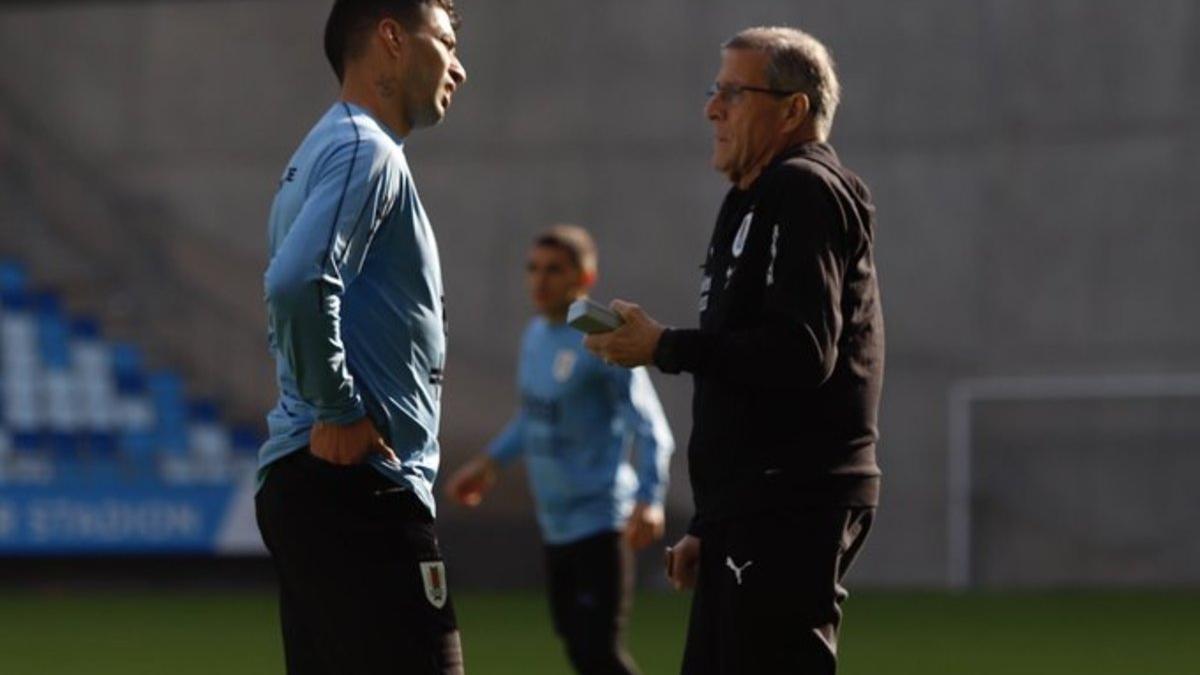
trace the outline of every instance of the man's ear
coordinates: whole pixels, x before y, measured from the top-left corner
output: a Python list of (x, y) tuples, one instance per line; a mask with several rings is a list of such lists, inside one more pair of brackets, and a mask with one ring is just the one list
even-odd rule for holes
[(810, 110), (810, 100), (807, 94), (803, 93), (798, 93), (792, 96), (786, 114), (785, 127), (788, 132), (792, 131), (798, 128), (806, 122), (809, 116)]
[(402, 26), (396, 20), (389, 18), (385, 18), (379, 22), (377, 29), (378, 36), (383, 42), (388, 53), (394, 56), (398, 56), (401, 50), (403, 43), (407, 39), (407, 35)]
[(581, 272), (580, 283), (585, 292), (591, 289), (595, 284), (598, 278), (597, 270), (585, 270)]

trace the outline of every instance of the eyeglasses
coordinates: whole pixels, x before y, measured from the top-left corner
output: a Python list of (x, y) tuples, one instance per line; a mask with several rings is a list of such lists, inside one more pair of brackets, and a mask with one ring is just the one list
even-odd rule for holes
[(717, 96), (724, 104), (736, 104), (740, 99), (743, 93), (748, 92), (760, 93), (778, 97), (788, 96), (801, 92), (760, 87), (713, 83), (706, 92), (706, 96), (709, 100)]

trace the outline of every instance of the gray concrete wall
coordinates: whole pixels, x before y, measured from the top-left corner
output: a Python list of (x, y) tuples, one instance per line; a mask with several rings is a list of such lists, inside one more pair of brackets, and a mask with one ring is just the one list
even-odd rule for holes
[[(452, 324), (444, 435), (448, 465), (454, 466), (499, 427), (514, 405), (511, 378), (514, 345), (527, 313), (519, 271), (528, 235), (549, 222), (571, 220), (593, 227), (602, 248), (601, 297), (631, 297), (674, 325), (693, 323), (699, 262), (725, 185), (706, 167), (708, 129), (700, 111), (723, 37), (748, 24), (785, 23), (806, 27), (828, 43), (839, 62), (846, 93), (833, 138), (845, 161), (870, 183), (879, 207), (878, 255), (888, 319), (889, 359), (880, 454), (888, 481), (877, 529), (856, 573), (863, 582), (937, 584), (945, 577), (945, 398), (949, 382), (985, 374), (1200, 371), (1195, 289), (1200, 282), (1200, 7), (1189, 0), (916, 0), (909, 2), (629, 0), (463, 0), (462, 56), (471, 77), (443, 126), (413, 137), (409, 155), (442, 246)], [(95, 285), (123, 298), (125, 322), (160, 336), (174, 313), (204, 298), (188, 325), (154, 344), (187, 363), (199, 386), (228, 393), (241, 416), (255, 415), (270, 402), (269, 366), (261, 349), (260, 285), (266, 213), (277, 176), (301, 136), (330, 103), (335, 88), (318, 46), (326, 1), (253, 1), (28, 5), (0, 10), (0, 130), (0, 152), (18, 183), (23, 226), (4, 224), (3, 250), (30, 255), (32, 238), (47, 239), (38, 259), (48, 276), (87, 281), (76, 266), (53, 265), (55, 240), (69, 240), (108, 285)], [(512, 527), (530, 541), (521, 482), (511, 481), (481, 521), (447, 507), (445, 526), (469, 547)], [(687, 437), (689, 383), (682, 378), (655, 377), (679, 438)], [(127, 231), (134, 250), (111, 251), (87, 242), (90, 217), (104, 221), (109, 240)], [(681, 452), (671, 497), (676, 525), (685, 519), (689, 497)], [(512, 575), (530, 567), (514, 559)]]

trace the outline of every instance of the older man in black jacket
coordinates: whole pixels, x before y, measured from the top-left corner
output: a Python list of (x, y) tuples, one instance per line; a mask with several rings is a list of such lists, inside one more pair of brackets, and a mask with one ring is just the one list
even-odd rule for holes
[(665, 373), (692, 372), (695, 384), (689, 462), (696, 512), (685, 536), (667, 552), (667, 574), (677, 588), (695, 588), (683, 669), (684, 674), (835, 673), (840, 605), (847, 594), (840, 581), (865, 540), (878, 502), (880, 474), (874, 458), (884, 353), (883, 323), (873, 256), (874, 210), (866, 186), (841, 164), (827, 140), (840, 90), (827, 49), (812, 36), (791, 28), (753, 28), (737, 34), (723, 46), (721, 67), (704, 110), (714, 129), (713, 165), (733, 183), (722, 205), (703, 268), (699, 329), (664, 328), (633, 303), (613, 302), (626, 323), (614, 332), (588, 337), (588, 347), (607, 360), (630, 367), (652, 363)]

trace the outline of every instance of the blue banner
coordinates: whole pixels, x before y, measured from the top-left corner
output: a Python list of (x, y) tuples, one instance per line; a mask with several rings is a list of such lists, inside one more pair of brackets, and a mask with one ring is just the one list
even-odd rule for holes
[(205, 554), (261, 552), (253, 519), (252, 490), (243, 485), (225, 483), (216, 485), (66, 486), (0, 485), (0, 555), (46, 555), (168, 553)]

